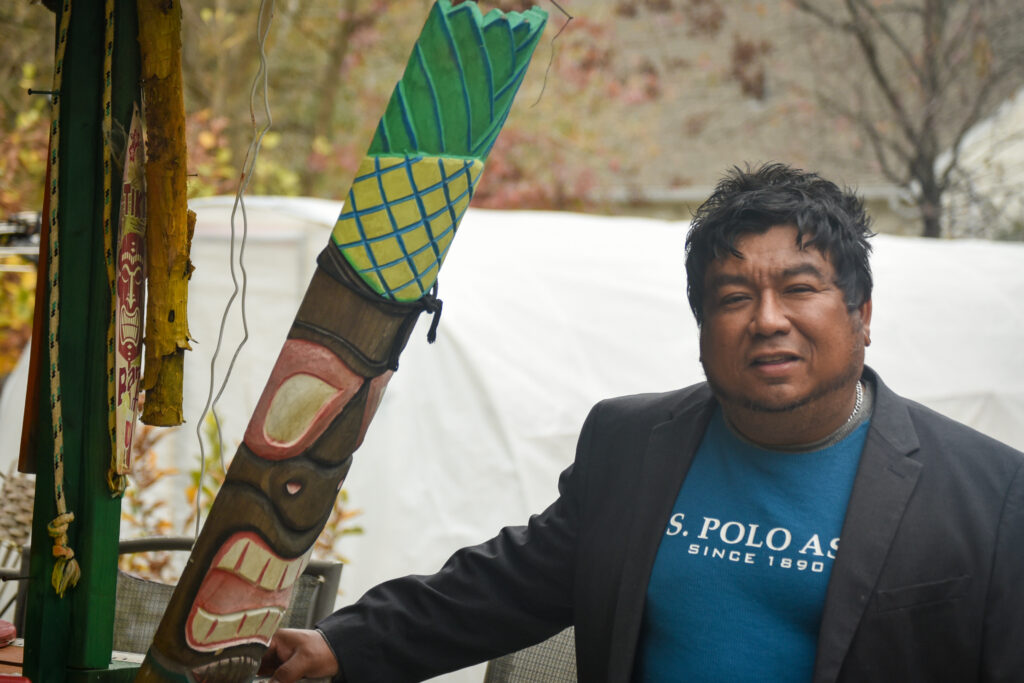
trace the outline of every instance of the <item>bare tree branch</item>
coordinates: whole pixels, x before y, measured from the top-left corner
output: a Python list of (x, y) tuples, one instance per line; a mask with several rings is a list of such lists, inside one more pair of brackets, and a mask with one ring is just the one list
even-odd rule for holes
[(944, 189), (949, 186), (951, 174), (958, 164), (963, 141), (968, 132), (980, 121), (988, 103), (989, 96), (996, 87), (1001, 78), (991, 77), (984, 81), (981, 89), (953, 137), (949, 147), (950, 155), (950, 160), (947, 166), (941, 173), (941, 185)]
[[(939, 236), (944, 195), (956, 181), (971, 186), (961, 162), (967, 136), (1002, 99), (1024, 84), (1024, 43), (1019, 39), (1024, 27), (1024, 10), (1018, 0), (904, 0), (896, 4), (881, 4), (867, 0), (842, 0), (846, 15), (838, 19), (829, 6), (810, 0), (793, 0), (795, 7), (850, 43), (865, 75), (859, 79), (860, 87), (850, 88), (848, 82), (830, 80), (818, 89), (818, 99), (827, 110), (846, 117), (862, 131), (885, 177), (914, 191), (925, 235)], [(848, 105), (854, 97), (862, 100), (859, 105)]]
[(833, 14), (824, 10), (816, 4), (806, 0), (793, 0), (794, 6), (805, 13), (813, 17), (829, 28), (845, 32), (852, 33), (854, 29), (852, 24), (848, 22), (837, 21)]
[(876, 26), (889, 40), (892, 45), (900, 54), (906, 64), (917, 77), (919, 81), (924, 81), (924, 75), (916, 58), (905, 43), (905, 39), (897, 33), (893, 26), (886, 21), (873, 3), (862, 0), (854, 0), (855, 4), (859, 5), (871, 18)]
[(876, 43), (868, 28), (858, 16), (855, 0), (846, 0), (846, 4), (854, 24), (853, 34), (874, 80), (892, 110), (898, 124), (903, 130), (908, 139), (914, 140), (918, 137), (905, 107), (901, 99), (898, 95), (896, 86), (891, 83), (882, 66)]
[[(905, 171), (901, 172), (897, 169), (901, 167), (906, 170), (912, 160), (911, 151), (903, 148), (899, 139), (888, 136), (878, 129), (873, 118), (866, 112), (862, 110), (856, 110), (825, 94), (820, 94), (819, 98), (824, 108), (851, 121), (862, 131), (869, 142), (884, 175), (892, 182), (902, 185), (910, 181)], [(890, 156), (896, 157), (895, 161), (891, 160)]]

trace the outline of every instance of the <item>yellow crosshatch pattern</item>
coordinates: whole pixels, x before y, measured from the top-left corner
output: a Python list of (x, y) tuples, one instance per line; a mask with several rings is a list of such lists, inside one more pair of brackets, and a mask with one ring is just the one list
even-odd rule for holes
[(332, 240), (367, 285), (386, 298), (399, 301), (416, 301), (430, 290), (485, 165), (478, 159), (420, 156), (368, 156), (361, 163), (344, 207), (332, 234)]

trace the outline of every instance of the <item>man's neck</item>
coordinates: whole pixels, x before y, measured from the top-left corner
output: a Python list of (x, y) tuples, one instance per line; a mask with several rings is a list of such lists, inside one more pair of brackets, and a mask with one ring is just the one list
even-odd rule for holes
[(845, 423), (825, 437), (816, 441), (782, 445), (774, 445), (770, 446), (753, 442), (745, 437), (725, 418), (726, 425), (735, 436), (741, 440), (758, 447), (780, 452), (795, 453), (803, 453), (817, 451), (830, 447), (846, 438), (871, 417), (874, 405), (874, 387), (869, 381), (861, 380), (862, 393), (853, 412)]
[(802, 449), (805, 445), (824, 441), (848, 424), (857, 412), (858, 400), (857, 382), (833, 394), (810, 402), (793, 410), (774, 412), (753, 409), (723, 402), (722, 406), (727, 422), (740, 436), (758, 446), (783, 450)]

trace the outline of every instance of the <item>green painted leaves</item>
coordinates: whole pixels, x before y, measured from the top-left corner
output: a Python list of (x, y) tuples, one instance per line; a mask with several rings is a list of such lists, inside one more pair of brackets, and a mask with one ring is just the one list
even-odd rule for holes
[(450, 0), (438, 0), (432, 9), (401, 80), (395, 89), (369, 150), (368, 154), (426, 154), (486, 159), (506, 118), (547, 20), (547, 13), (538, 8), (504, 14), (495, 9), (484, 16), (474, 2), (465, 2), (453, 8)]

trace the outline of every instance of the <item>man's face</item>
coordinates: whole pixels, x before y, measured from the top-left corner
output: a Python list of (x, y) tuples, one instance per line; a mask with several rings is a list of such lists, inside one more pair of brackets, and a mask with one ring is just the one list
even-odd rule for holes
[(813, 413), (817, 404), (830, 411), (846, 400), (862, 370), (865, 345), (869, 342), (870, 300), (856, 310), (848, 311), (832, 265), (817, 248), (797, 248), (795, 226), (774, 226), (762, 234), (750, 234), (740, 238), (735, 245), (744, 258), (727, 255), (712, 262), (707, 269), (703, 324), (700, 337), (701, 358), (708, 381), (725, 409), (736, 408), (764, 412), (783, 412), (805, 407)]

